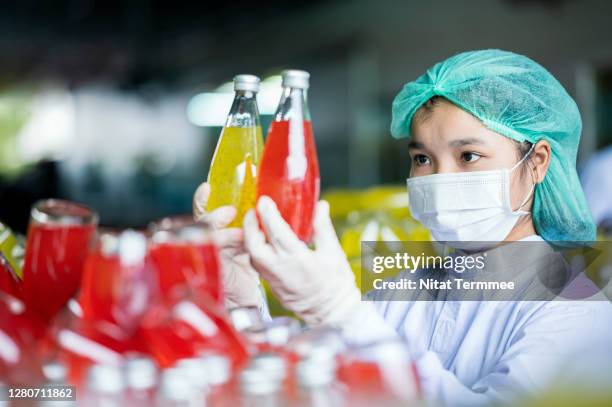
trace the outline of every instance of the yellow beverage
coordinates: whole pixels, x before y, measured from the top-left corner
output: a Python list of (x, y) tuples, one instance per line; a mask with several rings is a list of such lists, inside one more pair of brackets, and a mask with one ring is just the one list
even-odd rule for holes
[(0, 253), (8, 262), (10, 266), (19, 278), (23, 278), (22, 270), (23, 246), (18, 240), (9, 228), (0, 222)]
[(208, 177), (208, 181), (212, 187), (206, 210), (211, 211), (221, 206), (230, 205), (237, 207), (237, 216), (229, 227), (241, 227), (244, 215), (249, 209), (254, 207), (256, 202), (256, 181), (257, 169), (263, 147), (262, 131), (260, 126), (252, 127), (225, 127), (222, 132), (215, 151)]

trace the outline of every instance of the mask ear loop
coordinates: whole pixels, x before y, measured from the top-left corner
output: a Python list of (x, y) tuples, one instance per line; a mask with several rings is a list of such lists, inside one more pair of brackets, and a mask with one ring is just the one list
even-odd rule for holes
[(532, 145), (526, 154), (511, 168), (510, 168), (509, 172), (512, 172), (530, 156), (533, 151), (535, 147), (536, 143), (533, 143)]
[[(513, 171), (528, 158), (533, 151), (535, 147), (536, 143), (533, 143), (529, 150), (528, 151), (521, 160), (520, 160), (508, 171), (511, 172)], [(537, 183), (534, 183), (531, 188), (529, 192), (521, 204), (515, 211), (520, 211), (523, 206), (527, 203), (534, 192), (535, 191), (535, 187)]]

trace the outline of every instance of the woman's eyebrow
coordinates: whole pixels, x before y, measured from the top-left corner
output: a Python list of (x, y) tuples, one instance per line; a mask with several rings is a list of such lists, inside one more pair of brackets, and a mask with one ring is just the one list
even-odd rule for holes
[(424, 149), (425, 147), (423, 143), (418, 142), (411, 140), (408, 145), (408, 149)]
[(466, 138), (462, 139), (459, 139), (453, 140), (448, 143), (449, 146), (454, 147), (459, 147), (467, 145), (481, 145), (486, 144), (482, 139), (476, 138)]

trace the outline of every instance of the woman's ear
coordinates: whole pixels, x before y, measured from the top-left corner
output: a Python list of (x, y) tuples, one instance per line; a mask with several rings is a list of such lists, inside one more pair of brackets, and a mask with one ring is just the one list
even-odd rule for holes
[(539, 140), (536, 144), (529, 160), (530, 165), (532, 169), (535, 174), (535, 182), (540, 183), (543, 181), (549, 166), (552, 152), (551, 147), (548, 141), (544, 140)]

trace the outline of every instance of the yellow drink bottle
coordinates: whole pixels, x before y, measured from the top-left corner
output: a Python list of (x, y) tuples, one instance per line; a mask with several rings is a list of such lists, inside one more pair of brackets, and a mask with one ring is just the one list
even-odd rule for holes
[(22, 269), (24, 250), (23, 244), (18, 239), (9, 228), (0, 222), (0, 263), (6, 261), (16, 276), (22, 279), (23, 277)]
[(229, 226), (234, 227), (241, 226), (244, 215), (251, 208), (255, 206), (256, 200), (256, 181), (258, 166), (263, 147), (263, 141), (256, 99), (256, 94), (259, 89), (259, 78), (252, 75), (239, 75), (234, 78), (235, 97), (226, 122), (218, 141), (213, 157), (208, 177), (208, 181), (211, 187), (211, 191), (206, 210), (211, 211), (221, 206), (230, 205), (237, 207), (237, 216)]

